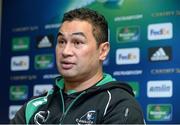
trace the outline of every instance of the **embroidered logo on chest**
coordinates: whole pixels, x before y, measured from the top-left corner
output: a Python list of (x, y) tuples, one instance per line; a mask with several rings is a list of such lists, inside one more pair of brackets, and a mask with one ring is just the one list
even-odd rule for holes
[(45, 123), (49, 117), (50, 113), (50, 111), (48, 110), (46, 111), (39, 111), (39, 112), (35, 114), (34, 119), (35, 124), (36, 124), (40, 125)]
[(95, 123), (97, 114), (95, 110), (91, 110), (86, 113), (81, 117), (80, 118), (76, 118), (76, 122), (79, 124), (94, 124)]

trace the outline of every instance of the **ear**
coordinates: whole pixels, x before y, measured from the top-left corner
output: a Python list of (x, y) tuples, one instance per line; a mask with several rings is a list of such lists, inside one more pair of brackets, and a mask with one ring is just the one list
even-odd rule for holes
[(99, 60), (104, 61), (106, 58), (108, 54), (110, 49), (110, 45), (109, 42), (104, 42), (103, 44), (102, 42), (99, 46)]

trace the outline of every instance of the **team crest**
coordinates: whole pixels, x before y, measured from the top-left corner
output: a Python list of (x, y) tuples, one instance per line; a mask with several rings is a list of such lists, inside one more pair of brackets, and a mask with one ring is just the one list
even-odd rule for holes
[(80, 118), (78, 119), (77, 117), (76, 121), (79, 125), (82, 124), (95, 124), (97, 114), (95, 110), (90, 110), (92, 111), (89, 111)]

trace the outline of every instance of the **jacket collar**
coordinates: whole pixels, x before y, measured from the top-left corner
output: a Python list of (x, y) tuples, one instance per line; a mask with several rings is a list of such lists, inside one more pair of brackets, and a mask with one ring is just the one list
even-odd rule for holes
[[(96, 83), (96, 86), (100, 86), (113, 81), (117, 81), (113, 78), (112, 77), (110, 74), (103, 73), (103, 77), (101, 81), (100, 79), (100, 81)], [(64, 88), (64, 78), (60, 76), (56, 78), (56, 85), (59, 89), (63, 90)], [(70, 94), (77, 92), (76, 90), (68, 90), (67, 94), (69, 95)]]

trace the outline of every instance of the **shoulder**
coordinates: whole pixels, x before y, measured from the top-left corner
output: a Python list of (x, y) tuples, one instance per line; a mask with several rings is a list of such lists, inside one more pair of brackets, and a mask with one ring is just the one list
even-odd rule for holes
[(115, 89), (108, 90), (109, 92), (110, 95), (111, 93), (111, 104), (115, 106), (115, 105), (119, 105), (129, 107), (133, 107), (139, 109), (140, 109), (140, 105), (139, 103), (134, 96), (127, 91), (123, 89), (119, 88), (115, 88)]
[[(143, 113), (140, 105), (136, 99), (133, 96), (123, 89), (116, 88), (114, 89), (108, 90), (109, 95), (111, 99), (110, 98), (109, 104), (107, 109), (106, 114), (104, 118), (106, 122), (104, 123), (111, 124), (111, 123), (120, 124), (118, 123), (125, 124), (143, 124), (144, 122)], [(111, 116), (112, 118), (112, 119), (110, 118)]]

